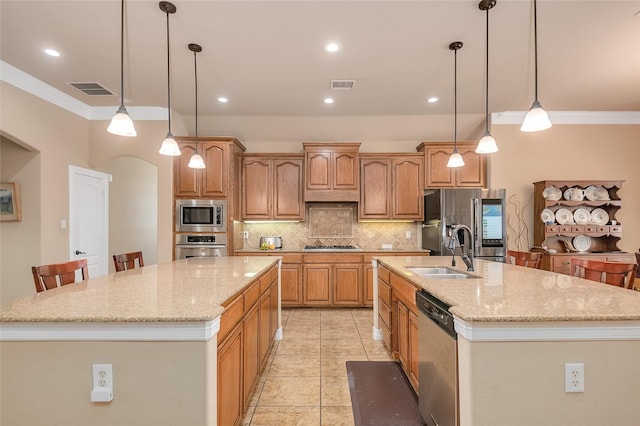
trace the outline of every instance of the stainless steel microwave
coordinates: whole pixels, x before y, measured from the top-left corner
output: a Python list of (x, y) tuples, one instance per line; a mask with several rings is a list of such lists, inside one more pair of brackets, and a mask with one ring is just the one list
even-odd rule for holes
[(226, 210), (227, 202), (222, 200), (184, 199), (176, 200), (176, 210), (175, 214), (176, 222), (176, 232), (226, 232)]

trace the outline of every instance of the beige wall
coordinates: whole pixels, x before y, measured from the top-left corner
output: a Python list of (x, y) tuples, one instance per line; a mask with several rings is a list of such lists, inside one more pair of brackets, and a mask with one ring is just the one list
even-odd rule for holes
[[(640, 365), (637, 361), (640, 350), (640, 341), (510, 342), (493, 342), (471, 343), (463, 338), (458, 339), (460, 379), (460, 426), (592, 426), (637, 424), (640, 414), (640, 408), (633, 402), (640, 393)], [(584, 363), (585, 393), (565, 393), (564, 388), (565, 363)]]
[[(522, 133), (517, 125), (498, 125), (491, 128), (499, 146), (499, 152), (490, 156), (490, 186), (507, 188), (508, 199), (514, 195), (521, 206), (526, 206), (524, 216), (529, 232), (529, 245), (533, 245), (533, 221), (540, 218), (533, 218), (533, 182), (543, 180), (624, 180), (625, 182), (619, 194), (623, 200), (622, 207), (616, 217), (623, 226), (623, 236), (618, 247), (624, 251), (636, 252), (640, 247), (640, 156), (640, 125), (554, 125), (551, 129), (535, 133)], [(508, 211), (512, 219), (515, 212), (514, 206), (510, 202)], [(511, 237), (508, 246), (515, 248), (515, 243)], [(508, 234), (514, 235), (509, 229)]]
[[(0, 424), (16, 426), (60, 425), (95, 426), (130, 425), (145, 426), (202, 425), (211, 426), (216, 424), (216, 377), (217, 339), (205, 342), (0, 342), (0, 358), (3, 364), (12, 367), (0, 369)], [(92, 386), (92, 364), (108, 363), (113, 365), (114, 400), (108, 403), (95, 403), (90, 401)]]

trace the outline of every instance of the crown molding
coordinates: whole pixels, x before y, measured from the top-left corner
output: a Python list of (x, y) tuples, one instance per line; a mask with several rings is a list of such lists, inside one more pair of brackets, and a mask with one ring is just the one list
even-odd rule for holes
[[(610, 125), (640, 125), (640, 112), (634, 111), (548, 111), (549, 119), (553, 124), (562, 125), (581, 124), (586, 125), (590, 124), (597, 125), (609, 124)], [(521, 125), (526, 115), (527, 111), (506, 111), (491, 114), (491, 125)]]

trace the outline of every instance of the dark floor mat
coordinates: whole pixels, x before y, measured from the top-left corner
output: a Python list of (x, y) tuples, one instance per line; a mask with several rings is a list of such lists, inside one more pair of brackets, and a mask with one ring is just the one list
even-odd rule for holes
[(389, 361), (347, 361), (346, 365), (355, 426), (420, 426), (425, 425), (419, 411), (416, 395), (400, 366), (397, 362)]

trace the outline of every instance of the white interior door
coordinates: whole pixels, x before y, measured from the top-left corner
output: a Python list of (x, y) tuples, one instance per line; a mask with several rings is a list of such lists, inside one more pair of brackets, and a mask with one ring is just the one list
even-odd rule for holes
[(108, 239), (109, 183), (112, 177), (107, 174), (74, 166), (69, 166), (70, 202), (69, 232), (70, 244), (70, 260), (87, 258), (90, 277), (98, 277), (108, 273)]

